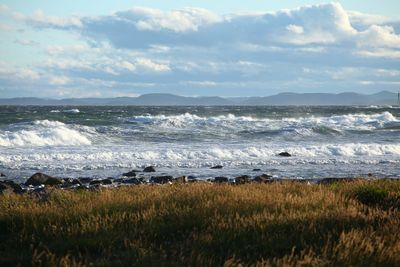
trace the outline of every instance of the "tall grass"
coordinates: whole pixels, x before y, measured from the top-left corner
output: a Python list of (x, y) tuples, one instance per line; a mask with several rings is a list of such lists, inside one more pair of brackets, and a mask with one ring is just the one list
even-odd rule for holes
[[(392, 181), (340, 183), (332, 185), (310, 185), (299, 183), (247, 184), (238, 186), (205, 184), (201, 183), (177, 185), (153, 186), (136, 186), (94, 191), (72, 191), (54, 190), (45, 197), (12, 194), (0, 196), (0, 266), (89, 266), (249, 266), (400, 266), (400, 213), (399, 209), (400, 182)], [(373, 193), (362, 193), (372, 187), (378, 190), (378, 199)], [(372, 194), (373, 202), (367, 201)]]

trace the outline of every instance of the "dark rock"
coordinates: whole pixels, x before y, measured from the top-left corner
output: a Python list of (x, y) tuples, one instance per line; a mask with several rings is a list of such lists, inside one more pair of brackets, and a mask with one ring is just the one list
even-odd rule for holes
[(221, 169), (224, 167), (221, 165), (215, 165), (217, 166), (213, 166), (209, 169)]
[(23, 193), (24, 191), (20, 185), (10, 180), (6, 180), (4, 181), (0, 181), (0, 193), (8, 193), (6, 192), (12, 193), (10, 192), (17, 193)]
[(261, 183), (267, 183), (272, 181), (271, 177), (272, 179), (272, 176), (271, 175), (263, 174), (262, 175), (256, 176), (253, 180), (253, 181)]
[(261, 171), (261, 169), (257, 168), (256, 168), (251, 171)]
[(124, 179), (123, 182), (125, 184), (133, 184), (137, 185), (142, 183), (141, 182), (139, 179), (135, 178), (132, 178), (128, 179)]
[(235, 184), (244, 184), (250, 182), (250, 176), (246, 175), (241, 175), (243, 176), (236, 177), (234, 180)]
[(25, 184), (26, 185), (28, 186), (29, 185), (37, 186), (42, 184), (47, 185), (53, 186), (54, 185), (58, 185), (63, 183), (63, 180), (41, 173), (36, 173), (30, 177)]
[(63, 188), (75, 187), (83, 185), (82, 184), (78, 179), (66, 178), (65, 178), (63, 179), (64, 183), (62, 185)]
[(214, 180), (214, 182), (218, 183), (222, 183), (227, 182), (230, 180), (226, 177), (215, 177)]
[(5, 174), (0, 172), (0, 177), (6, 177), (6, 175)]
[(291, 157), (292, 155), (290, 153), (286, 152), (282, 152), (278, 154), (279, 156), (284, 157)]
[(94, 185), (100, 185), (101, 183), (101, 181), (99, 180), (93, 180), (91, 181), (90, 181), (89, 185), (93, 186)]
[(181, 177), (177, 177), (173, 179), (173, 182), (176, 183), (186, 183), (187, 181), (187, 177), (185, 176), (179, 176)]
[(82, 183), (77, 179), (73, 179), (72, 182), (73, 185), (82, 185)]
[(143, 170), (143, 172), (156, 172), (155, 168), (152, 166), (147, 166), (149, 167), (145, 167)]
[(92, 180), (92, 178), (86, 177), (81, 177), (78, 179), (81, 183), (85, 184), (90, 183)]
[(150, 182), (155, 183), (162, 184), (170, 182), (174, 179), (173, 178), (172, 176), (154, 176), (150, 178)]
[(191, 175), (187, 177), (189, 179), (187, 180), (196, 179), (196, 176)]
[(105, 185), (109, 185), (113, 183), (111, 179), (109, 178), (100, 180), (101, 182), (101, 184)]
[(77, 179), (67, 178), (62, 179), (64, 180), (64, 184), (67, 185), (82, 185), (82, 183)]
[(124, 173), (121, 175), (128, 177), (136, 177), (136, 170), (133, 170), (126, 173)]
[(127, 179), (120, 178), (116, 178), (118, 179), (114, 179), (113, 182), (116, 183), (122, 183)]
[(112, 184), (112, 181), (111, 180), (107, 178), (107, 179), (98, 180), (94, 180), (89, 183), (89, 185), (107, 185)]

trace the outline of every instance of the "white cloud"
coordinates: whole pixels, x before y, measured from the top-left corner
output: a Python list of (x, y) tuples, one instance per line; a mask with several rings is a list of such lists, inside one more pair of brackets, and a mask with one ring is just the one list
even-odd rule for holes
[(371, 25), (368, 29), (364, 31), (359, 33), (359, 42), (362, 46), (379, 47), (387, 47), (400, 48), (400, 35), (397, 35), (394, 30), (392, 26), (385, 26)]
[(174, 10), (170, 12), (165, 12), (155, 9), (137, 7), (125, 12), (118, 12), (116, 15), (129, 20), (134, 18), (133, 22), (138, 30), (151, 31), (170, 30), (175, 32), (196, 31), (201, 26), (221, 21), (221, 17), (205, 9), (199, 8), (187, 8), (180, 10)]
[(292, 24), (289, 25), (285, 28), (290, 32), (296, 34), (302, 34), (304, 31), (303, 27), (301, 26), (296, 25)]
[(20, 13), (14, 12), (13, 15), (15, 19), (25, 21), (29, 25), (41, 28), (53, 27), (58, 28), (71, 28), (69, 27), (79, 28), (83, 26), (80, 17), (76, 16), (65, 17), (53, 16), (49, 16), (45, 14), (42, 10), (36, 10), (31, 16), (27, 16)]
[(38, 80), (40, 77), (39, 73), (36, 72), (36, 71), (29, 69), (23, 68), (21, 69), (15, 73), (15, 77), (19, 79), (25, 79), (34, 80)]
[[(42, 49), (47, 59), (25, 68), (35, 73), (25, 73), (25, 82), (32, 81), (32, 87), (59, 88), (71, 92), (76, 88), (95, 89), (107, 94), (111, 91), (133, 88), (142, 94), (145, 90), (174, 92), (184, 94), (186, 89), (203, 88), (202, 92), (215, 95), (230, 92), (234, 95), (269, 92), (305, 90), (354, 90), (363, 84), (359, 81), (377, 81), (368, 87), (391, 89), (389, 82), (383, 87), (382, 82), (397, 79), (395, 69), (400, 69), (400, 36), (395, 22), (371, 15), (347, 11), (338, 3), (313, 5), (270, 13), (263, 12), (220, 15), (204, 9), (190, 8), (168, 11), (139, 7), (102, 16), (83, 16), (59, 17), (46, 15), (39, 10), (30, 16), (12, 13), (15, 18), (26, 23), (30, 27), (44, 31), (51, 29), (73, 33), (73, 45), (56, 44), (54, 39), (51, 46), (45, 43), (34, 49)], [(6, 74), (0, 74), (3, 84), (17, 84), (16, 75), (21, 72), (21, 68), (16, 68)], [(20, 38), (16, 43), (28, 45), (31, 41)]]
[(138, 58), (136, 61), (137, 66), (143, 68), (143, 69), (152, 71), (157, 72), (167, 72), (171, 70), (168, 64), (166, 63), (158, 63), (146, 58)]
[(273, 13), (234, 14), (227, 16), (220, 16), (206, 9), (194, 8), (188, 8), (167, 12), (152, 8), (136, 7), (126, 11), (117, 12), (109, 16), (91, 17), (63, 17), (47, 16), (40, 10), (24, 20), (36, 27), (49, 27), (73, 29), (80, 33), (91, 41), (99, 44), (105, 41), (110, 43), (117, 48), (128, 48), (132, 49), (147, 48), (164, 52), (169, 52), (170, 48), (176, 46), (193, 46), (197, 47), (220, 46), (238, 43), (244, 43), (258, 47), (278, 47), (284, 44), (300, 46), (309, 45), (346, 45), (357, 44), (365, 46), (399, 46), (399, 37), (391, 26), (371, 24), (358, 31), (351, 23), (351, 19), (361, 21), (377, 21), (378, 18), (355, 12), (346, 12), (338, 2), (334, 3), (306, 6), (291, 10), (280, 11)]
[(136, 71), (136, 66), (133, 64), (127, 61), (123, 61), (119, 63), (119, 66), (123, 69), (125, 69), (129, 71), (134, 72)]
[(24, 83), (31, 81), (36, 81), (40, 79), (41, 75), (35, 70), (29, 68), (19, 67), (14, 66), (11, 64), (4, 62), (0, 62), (0, 79), (6, 80), (10, 80), (14, 82), (18, 81)]
[(63, 76), (50, 76), (48, 79), (49, 84), (54, 85), (60, 86), (61, 85), (65, 85), (71, 82), (71, 79), (69, 77)]
[(378, 49), (370, 50), (359, 50), (354, 52), (354, 54), (364, 57), (369, 58), (382, 58), (395, 59), (399, 59), (400, 57), (400, 51), (398, 50), (389, 49), (383, 48), (376, 48)]
[(367, 14), (355, 11), (348, 11), (347, 13), (349, 17), (350, 22), (353, 24), (357, 24), (365, 26), (375, 25), (382, 24), (389, 22), (390, 20), (384, 16), (371, 14)]

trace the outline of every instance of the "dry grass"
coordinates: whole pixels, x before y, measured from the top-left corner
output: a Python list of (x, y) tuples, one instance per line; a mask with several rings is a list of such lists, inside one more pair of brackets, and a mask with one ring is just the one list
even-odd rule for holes
[(96, 191), (70, 191), (54, 190), (46, 200), (30, 195), (0, 195), (0, 266), (32, 265), (37, 266), (187, 266), (383, 266), (400, 266), (400, 213), (399, 208), (400, 182), (392, 181), (340, 183), (330, 185), (309, 185), (298, 183), (248, 184), (237, 186), (224, 185), (196, 184), (156, 186), (136, 186)]

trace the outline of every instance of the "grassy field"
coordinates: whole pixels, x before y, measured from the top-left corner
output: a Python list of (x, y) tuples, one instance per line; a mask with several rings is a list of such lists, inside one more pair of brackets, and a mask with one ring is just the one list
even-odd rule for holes
[(381, 181), (338, 183), (326, 185), (309, 185), (302, 183), (247, 184), (238, 186), (198, 183), (190, 184), (155, 186), (144, 185), (92, 191), (78, 190), (73, 191), (51, 190), (39, 197), (27, 194), (20, 195), (10, 194), (0, 196), (0, 266), (128, 266), (328, 266), (400, 266), (400, 181)]

